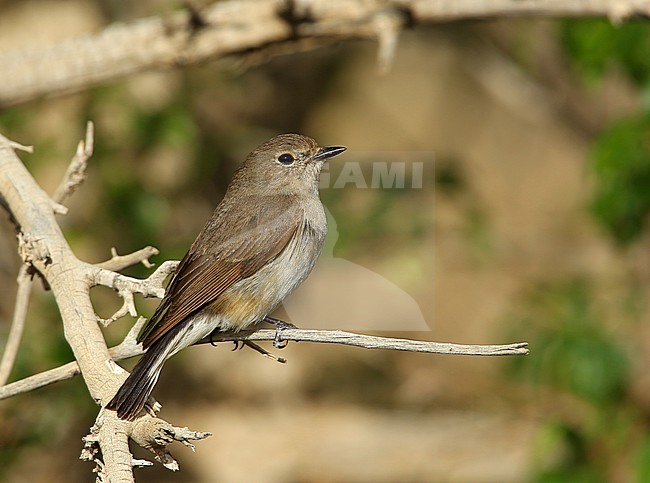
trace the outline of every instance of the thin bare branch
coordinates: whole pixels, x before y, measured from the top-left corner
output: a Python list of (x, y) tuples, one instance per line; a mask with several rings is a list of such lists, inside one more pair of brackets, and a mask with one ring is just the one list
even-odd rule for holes
[(154, 246), (147, 246), (147, 247), (126, 255), (119, 255), (114, 247), (111, 250), (111, 259), (97, 264), (96, 266), (103, 269), (113, 271), (120, 271), (128, 267), (141, 263), (149, 269), (155, 265), (149, 261), (149, 258), (160, 253)]
[(76, 152), (72, 159), (62, 180), (52, 197), (55, 203), (60, 204), (75, 191), (83, 183), (86, 178), (87, 162), (93, 153), (94, 147), (94, 126), (91, 120), (87, 122), (85, 140), (79, 141)]
[(14, 365), (22, 337), (25, 323), (27, 310), (32, 286), (31, 277), (27, 272), (27, 266), (23, 265), (20, 270), (17, 280), (18, 286), (12, 323), (7, 341), (0, 365), (0, 387), (5, 385), (10, 375), (12, 369)]
[(18, 150), (26, 152), (31, 154), (34, 150), (33, 146), (23, 145), (19, 143), (5, 138), (6, 139), (4, 139), (8, 147), (14, 150)]
[(77, 362), (71, 362), (64, 365), (20, 380), (0, 387), (0, 400), (5, 399), (43, 387), (59, 381), (68, 379), (79, 374), (80, 370)]
[[(504, 345), (468, 345), (396, 338), (373, 336), (334, 330), (292, 329), (287, 328), (280, 331), (279, 341), (324, 343), (338, 344), (370, 349), (381, 349), (414, 352), (456, 355), (489, 356), (524, 355), (528, 354), (528, 344), (524, 342)], [(276, 329), (261, 329), (253, 331), (242, 331), (238, 333), (215, 333), (209, 338), (204, 339), (198, 343), (206, 343), (224, 341), (276, 341)]]
[[(529, 353), (528, 344), (524, 342), (501, 345), (468, 345), (428, 341), (372, 336), (335, 330), (283, 329), (280, 333), (280, 340), (285, 341), (323, 343), (337, 344), (372, 349), (381, 349), (414, 352), (456, 355), (487, 356), (525, 355)], [(75, 361), (59, 367), (21, 380), (0, 388), (0, 400), (4, 399), (75, 376), (80, 373)], [(275, 341), (276, 333), (275, 329), (260, 329), (251, 331), (231, 332), (216, 332), (196, 344), (203, 344), (217, 342), (248, 342)], [(143, 354), (142, 348), (134, 339), (145, 319), (141, 318), (121, 344), (110, 349), (111, 357), (115, 362)]]

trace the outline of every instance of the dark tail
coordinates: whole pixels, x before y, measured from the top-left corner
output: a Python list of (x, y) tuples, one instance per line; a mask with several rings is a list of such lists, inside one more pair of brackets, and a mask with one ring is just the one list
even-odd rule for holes
[(176, 334), (168, 334), (160, 339), (149, 348), (138, 362), (129, 376), (122, 385), (112, 400), (107, 404), (106, 408), (117, 411), (119, 418), (132, 421), (142, 411), (157, 382), (164, 363), (173, 349), (172, 336)]

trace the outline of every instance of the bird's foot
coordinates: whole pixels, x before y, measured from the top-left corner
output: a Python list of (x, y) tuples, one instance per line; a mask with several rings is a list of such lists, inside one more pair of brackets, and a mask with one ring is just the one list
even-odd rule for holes
[(283, 349), (288, 345), (288, 341), (282, 340), (281, 331), (289, 329), (298, 329), (295, 325), (285, 321), (271, 317), (267, 316), (262, 320), (273, 325), (274, 325), (276, 330), (275, 336), (273, 344), (275, 348), (279, 349)]
[[(234, 346), (232, 350), (232, 351), (236, 351), (241, 349), (244, 347), (245, 343), (241, 341), (237, 340), (233, 340)], [(215, 342), (214, 337), (214, 330), (213, 332), (209, 334), (209, 337), (210, 345), (214, 347), (217, 347), (217, 342)]]

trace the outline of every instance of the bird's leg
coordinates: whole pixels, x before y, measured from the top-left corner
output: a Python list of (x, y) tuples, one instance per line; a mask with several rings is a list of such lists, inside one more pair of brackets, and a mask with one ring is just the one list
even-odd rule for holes
[(273, 345), (278, 349), (284, 348), (288, 345), (288, 341), (282, 341), (281, 334), (282, 331), (288, 329), (297, 329), (296, 326), (288, 322), (268, 316), (265, 316), (263, 321), (271, 324), (275, 326), (276, 332)]

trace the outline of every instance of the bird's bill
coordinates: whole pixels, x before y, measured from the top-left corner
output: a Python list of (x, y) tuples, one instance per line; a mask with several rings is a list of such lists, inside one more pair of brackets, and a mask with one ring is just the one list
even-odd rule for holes
[(313, 161), (320, 160), (325, 160), (331, 158), (340, 154), (344, 152), (347, 148), (343, 146), (325, 146), (320, 148), (318, 152), (311, 158)]

